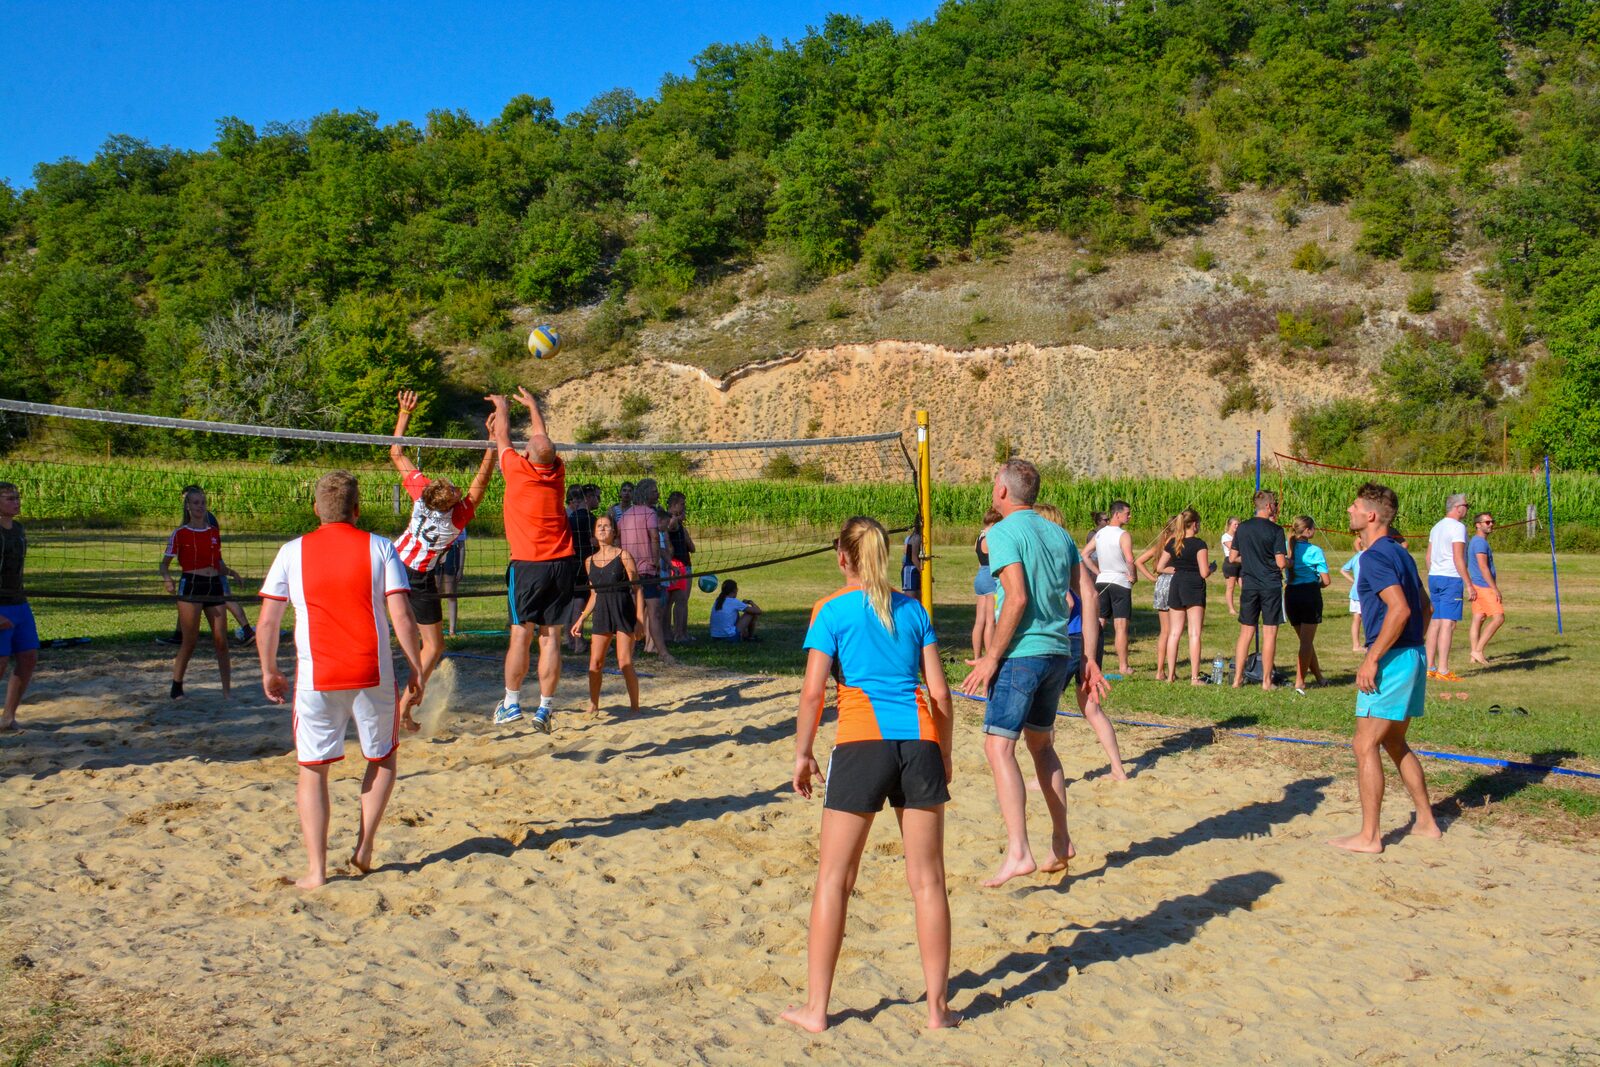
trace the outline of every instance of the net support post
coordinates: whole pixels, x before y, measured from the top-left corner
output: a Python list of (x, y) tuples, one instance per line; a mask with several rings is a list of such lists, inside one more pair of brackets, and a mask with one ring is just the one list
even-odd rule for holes
[(933, 591), (932, 554), (933, 535), (931, 497), (931, 454), (929, 413), (925, 410), (917, 410), (916, 415), (917, 428), (918, 480), (917, 486), (918, 502), (918, 524), (921, 536), (920, 561), (920, 601), (931, 616), (933, 609)]
[(1557, 627), (1558, 636), (1563, 633), (1558, 574), (1555, 529), (1555, 517), (1553, 505), (1553, 490), (1549, 458), (1547, 454), (1544, 458), (1544, 470), (1546, 486), (1549, 536)]
[(1255, 492), (1261, 492), (1261, 430), (1255, 431)]

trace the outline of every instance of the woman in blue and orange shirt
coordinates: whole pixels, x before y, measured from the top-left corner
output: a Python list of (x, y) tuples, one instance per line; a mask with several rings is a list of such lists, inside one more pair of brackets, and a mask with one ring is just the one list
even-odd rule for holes
[(943, 854), (944, 808), (951, 776), (952, 707), (931, 621), (920, 602), (892, 590), (888, 577), (888, 547), (885, 529), (873, 519), (855, 516), (845, 523), (835, 544), (845, 586), (816, 604), (805, 642), (808, 658), (798, 717), (793, 785), (805, 798), (812, 795), (812, 780), (822, 775), (812, 751), (830, 674), (837, 686), (838, 725), (825, 788), (818, 874), (810, 917), (807, 1003), (784, 1012), (782, 1018), (813, 1033), (828, 1027), (827, 1009), (851, 892), (874, 817), (887, 799), (900, 824), (926, 985), (929, 1028), (952, 1026), (959, 1020), (947, 1007), (950, 929)]

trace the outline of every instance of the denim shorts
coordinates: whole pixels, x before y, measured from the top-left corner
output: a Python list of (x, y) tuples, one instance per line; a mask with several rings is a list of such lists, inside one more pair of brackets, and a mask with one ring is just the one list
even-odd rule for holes
[(1008, 658), (1002, 662), (989, 694), (984, 719), (983, 732), (1012, 739), (1019, 738), (1023, 729), (1044, 732), (1053, 730), (1062, 693), (1077, 672), (1076, 656), (1068, 654)]

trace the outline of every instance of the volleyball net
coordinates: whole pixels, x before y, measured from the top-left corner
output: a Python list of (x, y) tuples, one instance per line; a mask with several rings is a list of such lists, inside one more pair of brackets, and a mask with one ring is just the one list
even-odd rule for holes
[[(9, 428), (25, 445), (0, 462), (0, 480), (16, 483), (23, 497), (21, 520), (29, 536), (25, 591), (31, 598), (171, 602), (157, 573), (171, 534), (184, 523), (184, 491), (198, 485), (220, 529), (224, 561), (242, 576), (230, 589), (231, 599), (253, 599), (280, 545), (319, 524), (312, 510), (312, 486), (328, 470), (348, 469), (360, 484), (359, 527), (393, 538), (405, 530), (414, 505), (388, 455), (397, 444), (427, 477), (445, 476), (466, 492), (489, 444), (485, 441), (372, 435), (204, 422), (0, 399), (0, 419), (25, 421)], [(602, 515), (645, 480), (654, 482), (658, 508), (666, 510), (672, 493), (683, 493), (684, 528), (694, 543), (689, 566), (678, 581), (743, 572), (829, 551), (841, 523), (854, 514), (874, 515), (895, 533), (911, 528), (919, 515), (915, 468), (900, 431), (858, 436), (738, 442), (558, 443), (568, 486), (590, 490), (575, 505)], [(504, 481), (495, 470), (462, 545), (464, 558), (455, 597), (504, 597), (508, 557), (503, 524)], [(113, 446), (97, 456), (51, 446), (88, 422), (135, 437), (141, 454), (124, 454)], [(243, 451), (255, 459), (225, 458)]]
[(1353, 536), (1347, 527), (1346, 510), (1360, 485), (1370, 481), (1381, 482), (1396, 491), (1400, 504), (1393, 529), (1409, 539), (1413, 551), (1426, 552), (1426, 533), (1445, 513), (1449, 497), (1464, 493), (1469, 507), (1468, 530), (1474, 530), (1471, 517), (1487, 511), (1496, 521), (1489, 538), (1493, 550), (1508, 552), (1549, 551), (1557, 633), (1563, 633), (1556, 537), (1556, 504), (1548, 459), (1537, 469), (1525, 473), (1502, 471), (1413, 471), (1342, 466), (1272, 450), (1267, 463), (1256, 461), (1259, 488), (1275, 490), (1279, 498), (1280, 522), (1287, 524), (1295, 515), (1307, 515), (1316, 522), (1318, 539), (1347, 553), (1353, 547)]

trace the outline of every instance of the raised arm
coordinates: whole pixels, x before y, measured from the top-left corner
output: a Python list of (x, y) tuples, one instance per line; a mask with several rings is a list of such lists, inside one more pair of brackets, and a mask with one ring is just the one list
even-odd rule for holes
[[(491, 447), (486, 449), (474, 478), (469, 488), (466, 498), (474, 509), (480, 504), (492, 477), (496, 458), (496, 449)], [(491, 441), (495, 441), (495, 425), (497, 421), (496, 414), (492, 411), (486, 420), (485, 425)]]
[[(404, 437), (411, 415), (418, 403), (417, 395), (414, 391), (402, 390), (397, 395), (398, 412), (393, 434), (395, 438)], [(402, 476), (409, 474), (417, 468), (405, 455), (403, 446), (397, 441), (390, 446), (389, 453), (391, 463)]]
[(558, 457), (553, 443), (548, 435), (545, 422), (536, 397), (524, 387), (519, 387), (516, 398), (530, 413), (530, 435), (526, 455), (530, 462), (539, 466), (552, 466)]
[(486, 397), (493, 408), (485, 424), (494, 446), (502, 452), (514, 450), (510, 434), (510, 422), (508, 402), (505, 396), (500, 394), (492, 394)]

